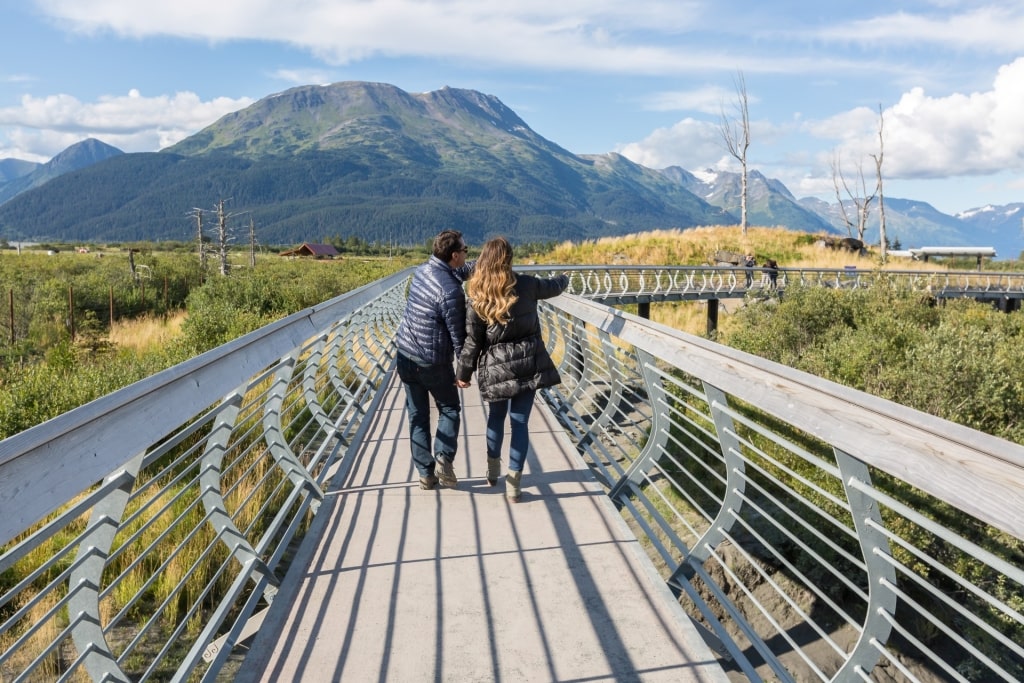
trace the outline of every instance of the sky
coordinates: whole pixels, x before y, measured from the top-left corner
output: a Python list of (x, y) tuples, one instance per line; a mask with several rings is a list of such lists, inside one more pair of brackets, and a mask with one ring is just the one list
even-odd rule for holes
[(722, 126), (738, 124), (744, 89), (750, 126), (748, 167), (784, 183), (797, 198), (813, 196), (835, 202), (836, 170), (858, 196), (862, 173), (869, 192), (874, 188), (876, 158), (881, 157), (884, 196), (926, 201), (945, 214), (1024, 200), (1024, 4), (1017, 0), (978, 2), (955, 0), (824, 2), (817, 0), (385, 0), (178, 0), (160, 3), (135, 0), (0, 0), (0, 157), (43, 162), (77, 141), (93, 137), (127, 152), (156, 152), (263, 98), (295, 86), (346, 81), (384, 82), (414, 93), (450, 87), (476, 90), (499, 98), (539, 134), (575, 154), (619, 153), (650, 168), (680, 167), (692, 171), (740, 168), (724, 143)]

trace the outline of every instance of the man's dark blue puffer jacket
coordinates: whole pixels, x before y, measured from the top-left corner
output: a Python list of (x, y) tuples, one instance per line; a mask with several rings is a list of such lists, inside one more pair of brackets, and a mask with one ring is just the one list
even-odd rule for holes
[(398, 329), (396, 341), (398, 349), (404, 355), (421, 363), (432, 365), (446, 363), (451, 364), (460, 353), (466, 336), (465, 308), (466, 304), (462, 278), (470, 272), (468, 267), (453, 269), (433, 254), (428, 261), (416, 269), (411, 282), (406, 308)]

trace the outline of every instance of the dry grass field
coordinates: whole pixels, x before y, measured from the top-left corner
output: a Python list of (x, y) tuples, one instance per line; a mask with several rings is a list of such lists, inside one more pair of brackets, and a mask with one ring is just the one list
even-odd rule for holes
[(135, 319), (116, 320), (110, 330), (109, 341), (119, 348), (142, 350), (155, 347), (166, 343), (177, 335), (186, 316), (185, 312), (178, 312), (166, 317), (152, 316), (147, 316)]

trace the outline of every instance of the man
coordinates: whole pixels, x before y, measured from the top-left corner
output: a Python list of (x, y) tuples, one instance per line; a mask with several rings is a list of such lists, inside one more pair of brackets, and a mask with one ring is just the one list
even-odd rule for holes
[[(405, 389), (410, 431), (412, 457), (419, 474), (420, 488), (431, 491), (439, 484), (453, 488), (458, 486), (453, 464), (457, 449), (461, 406), (454, 373), (454, 361), (460, 353), (466, 336), (466, 303), (462, 281), (468, 277), (470, 269), (466, 262), (468, 249), (459, 231), (445, 230), (435, 237), (431, 259), (416, 269), (412, 279), (405, 311), (397, 332), (397, 370)], [(429, 397), (434, 399), (439, 414), (437, 428), (431, 444)]]

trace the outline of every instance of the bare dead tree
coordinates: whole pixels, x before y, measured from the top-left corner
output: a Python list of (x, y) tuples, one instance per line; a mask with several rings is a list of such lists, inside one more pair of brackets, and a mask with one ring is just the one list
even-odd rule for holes
[(858, 178), (860, 187), (856, 191), (852, 190), (842, 172), (838, 154), (834, 155), (832, 167), (833, 173), (833, 181), (842, 214), (850, 235), (852, 228), (852, 224), (848, 217), (843, 199), (839, 191), (840, 184), (854, 207), (856, 220), (857, 239), (863, 242), (871, 203), (875, 199), (877, 192), (877, 184), (874, 191), (869, 195), (867, 189), (862, 162), (858, 162), (857, 167)]
[(841, 158), (839, 152), (834, 149), (830, 165), (835, 194), (841, 215), (848, 232), (848, 237), (853, 237), (853, 224), (847, 212), (843, 197), (840, 191), (840, 181), (842, 177), (841, 162)]
[(133, 248), (128, 248), (128, 258), (130, 273), (132, 280), (137, 283), (139, 278), (134, 258), (134, 254), (136, 250)]
[(217, 242), (219, 262), (219, 271), (222, 276), (227, 276), (230, 272), (230, 265), (228, 259), (228, 254), (230, 238), (227, 223), (229, 217), (225, 210), (225, 199), (219, 199), (217, 207)]
[(748, 189), (748, 178), (747, 155), (751, 140), (747, 90), (745, 84), (745, 80), (742, 72), (738, 72), (734, 82), (736, 97), (734, 104), (737, 111), (736, 117), (731, 118), (726, 115), (724, 105), (721, 108), (720, 131), (726, 150), (741, 164), (741, 233), (745, 236), (747, 232), (748, 222), (747, 212)]
[(250, 216), (249, 233), (249, 245), (250, 267), (255, 269), (256, 263), (256, 243), (255, 234), (254, 219)]
[(885, 263), (887, 259), (887, 244), (886, 225), (884, 204), (883, 181), (882, 169), (884, 153), (884, 118), (881, 105), (880, 103), (878, 108), (879, 114), (878, 133), (879, 145), (879, 151), (877, 155), (873, 154), (871, 155), (875, 162), (876, 174), (876, 190), (878, 197), (880, 248), (881, 262)]
[(206, 270), (206, 253), (203, 230), (203, 210), (197, 207), (192, 209), (192, 213), (196, 220), (197, 236), (200, 275), (202, 277)]

